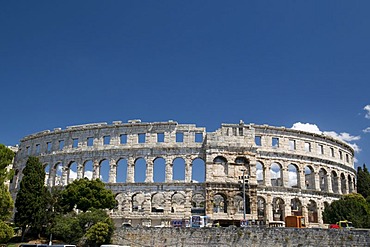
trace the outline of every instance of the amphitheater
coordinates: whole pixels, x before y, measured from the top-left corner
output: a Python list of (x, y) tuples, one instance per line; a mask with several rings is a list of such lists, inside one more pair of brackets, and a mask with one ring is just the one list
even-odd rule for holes
[(190, 124), (180, 124), (174, 121), (145, 123), (138, 120), (130, 120), (126, 123), (115, 121), (111, 124), (103, 123), (95, 123), (48, 130), (26, 136), (20, 142), (14, 163), (16, 174), (11, 184), (11, 191), (15, 197), (28, 156), (37, 156), (44, 165), (47, 176), (45, 182), (47, 186), (66, 185), (77, 178), (100, 178), (116, 196), (117, 206), (110, 213), (116, 224), (129, 223), (134, 226), (169, 226), (173, 220), (187, 220), (193, 215), (206, 215), (223, 225), (238, 225), (244, 217), (250, 223), (262, 225), (275, 221), (282, 221), (288, 215), (304, 215), (308, 227), (323, 227), (322, 213), (325, 207), (342, 195), (356, 191), (354, 161), (354, 150), (346, 143), (325, 135), (266, 125), (247, 124), (242, 121), (236, 124), (222, 124), (220, 128), (213, 132), (207, 132), (205, 128)]

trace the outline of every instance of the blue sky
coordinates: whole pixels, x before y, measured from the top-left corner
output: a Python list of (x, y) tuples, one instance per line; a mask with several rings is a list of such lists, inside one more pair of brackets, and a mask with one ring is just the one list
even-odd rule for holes
[(193, 123), (213, 131), (223, 123), (238, 123), (242, 119), (246, 123), (265, 124), (290, 127), (299, 122), (306, 124), (301, 126), (335, 134), (346, 133), (338, 137), (356, 145), (357, 164), (370, 164), (370, 133), (363, 131), (370, 126), (370, 105), (370, 75), (370, 28), (369, 1), (170, 1), (0, 1), (0, 82), (1, 88), (0, 107), (0, 143), (7, 145), (17, 144), (22, 137), (42, 130), (78, 124), (97, 122), (111, 122), (115, 120), (141, 119), (146, 122), (174, 120), (183, 123)]

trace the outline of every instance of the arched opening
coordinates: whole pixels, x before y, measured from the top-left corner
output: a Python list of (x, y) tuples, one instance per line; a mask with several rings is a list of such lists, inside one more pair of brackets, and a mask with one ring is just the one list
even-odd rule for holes
[(302, 216), (303, 214), (302, 210), (302, 206), (301, 201), (297, 198), (293, 198), (291, 201), (291, 214), (295, 216)]
[(256, 164), (256, 174), (257, 182), (259, 185), (263, 185), (265, 184), (264, 182), (265, 178), (264, 173), (264, 166), (261, 162), (257, 161)]
[(235, 160), (235, 164), (242, 165), (243, 167), (243, 169), (247, 170), (245, 171), (245, 175), (250, 175), (250, 164), (249, 160), (245, 157), (237, 157)]
[(44, 166), (45, 176), (44, 182), (45, 186), (49, 187), (51, 182), (50, 177), (50, 166), (49, 164), (45, 164)]
[(182, 194), (177, 192), (173, 194), (171, 200), (171, 212), (174, 213), (184, 213), (185, 211), (185, 196)]
[(92, 180), (93, 176), (93, 170), (94, 172), (93, 163), (91, 160), (89, 160), (84, 163), (83, 176), (83, 178), (89, 178), (87, 179)]
[(197, 158), (193, 160), (192, 165), (192, 182), (204, 182), (206, 177), (205, 170), (205, 163), (202, 158)]
[(228, 163), (226, 158), (222, 156), (218, 156), (214, 158), (213, 163), (216, 165), (215, 168), (216, 169), (220, 172), (217, 173), (222, 174), (228, 175), (228, 167), (227, 163)]
[(242, 214), (244, 212), (243, 207), (243, 197), (240, 195), (236, 195), (234, 198), (234, 205), (236, 212), (237, 213)]
[(347, 184), (346, 179), (344, 174), (342, 173), (340, 177), (341, 179), (341, 192), (342, 194), (346, 194), (347, 192)]
[(352, 179), (350, 175), (348, 175), (348, 183), (349, 193), (352, 193), (353, 191), (353, 184)]
[(159, 157), (156, 157), (153, 163), (153, 181), (156, 182), (165, 182), (166, 168), (166, 163), (164, 159)]
[(205, 215), (205, 199), (204, 195), (200, 194), (201, 193), (197, 193), (192, 196), (191, 205), (192, 205), (191, 212), (193, 214)]
[(185, 181), (185, 162), (183, 158), (175, 158), (173, 162), (173, 180), (176, 181)]
[[(243, 195), (241, 194), (239, 194), (234, 197), (234, 206), (236, 210), (237, 213), (244, 213)], [(245, 212), (246, 214), (250, 214), (250, 199), (249, 195), (246, 195), (245, 200)]]
[(305, 169), (305, 185), (306, 189), (314, 190), (315, 188), (315, 176), (313, 168), (310, 166), (306, 166)]
[(298, 188), (299, 182), (299, 176), (298, 167), (294, 164), (290, 164), (288, 167), (288, 187), (294, 188)]
[(285, 205), (283, 200), (280, 198), (274, 198), (273, 200), (272, 209), (273, 217), (273, 221), (284, 221), (285, 215), (284, 209)]
[(63, 164), (60, 162), (58, 162), (54, 167), (52, 170), (53, 187), (54, 186), (59, 186), (63, 185), (62, 177), (63, 169)]
[(338, 176), (336, 172), (334, 171), (331, 172), (331, 177), (332, 189), (333, 193), (339, 193), (338, 180)]
[(145, 182), (146, 178), (146, 171), (147, 167), (145, 159), (141, 158), (139, 158), (135, 160), (134, 165), (134, 182), (136, 183), (140, 183)]
[(312, 200), (310, 200), (308, 206), (307, 204), (308, 214), (308, 221), (311, 223), (318, 223), (318, 219), (317, 206), (316, 202)]
[(227, 159), (224, 157), (222, 156), (218, 156), (214, 158), (213, 163), (218, 164), (225, 164), (227, 163)]
[(144, 206), (145, 198), (143, 194), (141, 193), (137, 193), (132, 196), (132, 212), (143, 212), (144, 210)]
[(116, 210), (114, 211), (123, 211), (125, 207), (124, 206), (124, 199), (125, 199), (123, 194), (122, 193), (118, 193), (115, 197), (116, 203), (116, 208), (115, 208)]
[(100, 161), (99, 166), (99, 178), (102, 182), (106, 183), (110, 182), (109, 181), (110, 165), (108, 160), (107, 159), (103, 159), (105, 160)]
[(266, 220), (266, 202), (264, 198), (259, 196), (257, 198), (257, 217), (259, 222), (260, 220), (260, 224), (265, 224)]
[(282, 173), (280, 164), (276, 163), (272, 163), (271, 166), (270, 170), (271, 178), (271, 186), (283, 186), (282, 181)]
[(216, 194), (213, 199), (213, 212), (216, 213), (226, 213), (227, 211), (227, 204), (226, 197), (224, 195), (220, 194)]
[(319, 176), (320, 190), (323, 191), (328, 192), (327, 174), (327, 171), (325, 169), (321, 168), (319, 172)]
[(117, 167), (116, 182), (119, 183), (125, 183), (127, 180), (127, 169), (128, 165), (127, 164), (127, 160), (125, 159), (120, 159), (117, 163)]
[(77, 179), (77, 174), (78, 164), (74, 161), (73, 161), (69, 164), (68, 168), (67, 177), (67, 184), (69, 184), (73, 182), (73, 181)]
[(165, 198), (163, 194), (164, 193), (157, 193), (153, 195), (151, 201), (151, 212), (159, 213), (163, 213), (164, 212), (165, 202)]

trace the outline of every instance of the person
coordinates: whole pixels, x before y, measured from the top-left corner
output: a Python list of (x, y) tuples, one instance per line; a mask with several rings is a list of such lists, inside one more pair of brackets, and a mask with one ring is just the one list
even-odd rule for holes
[(215, 227), (220, 227), (220, 223), (218, 221), (215, 223)]

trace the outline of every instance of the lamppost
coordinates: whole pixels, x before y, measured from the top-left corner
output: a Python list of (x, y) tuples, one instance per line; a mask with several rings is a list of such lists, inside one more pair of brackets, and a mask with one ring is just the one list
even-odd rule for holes
[(247, 176), (249, 175), (245, 176), (245, 174), (246, 170), (244, 169), (240, 170), (242, 171), (242, 182), (243, 198), (243, 220), (247, 219), (246, 218), (246, 196), (245, 187), (246, 187), (245, 185), (246, 179), (250, 178)]

